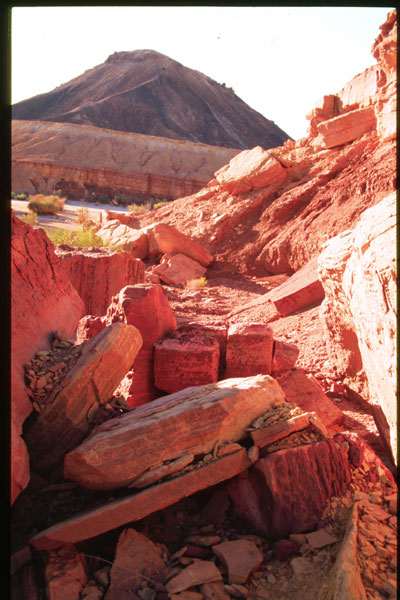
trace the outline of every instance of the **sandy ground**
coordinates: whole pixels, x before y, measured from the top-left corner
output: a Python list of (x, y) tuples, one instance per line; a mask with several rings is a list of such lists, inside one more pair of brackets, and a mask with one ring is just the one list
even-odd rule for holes
[[(114, 212), (128, 212), (128, 207), (114, 206), (110, 204), (96, 204), (80, 201), (66, 200), (63, 211), (56, 215), (46, 216), (38, 215), (37, 222), (39, 226), (55, 228), (60, 227), (72, 230), (80, 228), (76, 221), (79, 209), (86, 208), (89, 212), (89, 218), (96, 222), (102, 220), (104, 223), (106, 216), (106, 210), (111, 210)], [(11, 207), (14, 211), (16, 215), (20, 217), (29, 212), (28, 205), (28, 200), (17, 200), (13, 199), (11, 202)]]

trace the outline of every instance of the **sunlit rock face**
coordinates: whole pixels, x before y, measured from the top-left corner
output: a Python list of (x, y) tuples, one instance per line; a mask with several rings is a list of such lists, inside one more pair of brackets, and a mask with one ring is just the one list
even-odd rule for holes
[(326, 296), (321, 309), (321, 315), (326, 328), (331, 354), (339, 373), (350, 380), (356, 380), (363, 385), (368, 382), (369, 394), (378, 428), (390, 449), (394, 460), (397, 456), (396, 413), (396, 207), (396, 194), (391, 194), (375, 206), (365, 211), (356, 227), (343, 233), (329, 241), (319, 258), (320, 274)]

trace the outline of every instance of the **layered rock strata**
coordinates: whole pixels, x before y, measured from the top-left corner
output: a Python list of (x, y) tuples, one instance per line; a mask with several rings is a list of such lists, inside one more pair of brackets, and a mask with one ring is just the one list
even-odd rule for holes
[(379, 431), (390, 447), (394, 461), (397, 457), (396, 432), (396, 337), (396, 253), (395, 249), (396, 195), (392, 194), (373, 207), (363, 213), (359, 222), (353, 230), (348, 230), (329, 241), (319, 258), (319, 269), (326, 296), (321, 308), (321, 314), (329, 343), (328, 347), (338, 373), (362, 392), (367, 379), (370, 399)]

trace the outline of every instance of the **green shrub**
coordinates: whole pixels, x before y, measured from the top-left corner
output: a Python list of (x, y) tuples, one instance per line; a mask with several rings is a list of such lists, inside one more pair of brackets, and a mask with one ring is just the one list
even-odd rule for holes
[[(73, 231), (60, 228), (52, 229), (54, 228), (48, 228), (46, 232), (53, 244), (66, 244), (70, 246), (83, 248), (92, 247), (107, 247), (108, 244), (103, 243), (102, 239), (95, 234), (94, 230), (89, 228), (85, 229), (80, 229)], [(119, 251), (121, 248), (110, 246), (112, 248)]]
[(40, 215), (52, 215), (63, 210), (66, 198), (61, 198), (55, 195), (49, 195), (37, 194), (32, 196), (31, 196), (28, 204), (28, 208), (36, 213)]
[(21, 200), (25, 200), (27, 197), (25, 193), (19, 193), (12, 197), (16, 197), (16, 199)]
[(155, 209), (160, 207), (168, 203), (165, 201), (161, 201), (156, 203), (155, 203), (153, 207)]
[(52, 243), (56, 245), (59, 244), (66, 244), (72, 246), (73, 244), (74, 232), (72, 231), (60, 228), (52, 229), (54, 228), (49, 228), (45, 230), (47, 234)]
[(108, 204), (110, 199), (109, 198), (108, 196), (100, 196), (98, 199), (98, 201), (102, 204)]
[(34, 212), (30, 210), (28, 214), (21, 217), (21, 220), (26, 223), (32, 226), (34, 226), (37, 222), (37, 214)]

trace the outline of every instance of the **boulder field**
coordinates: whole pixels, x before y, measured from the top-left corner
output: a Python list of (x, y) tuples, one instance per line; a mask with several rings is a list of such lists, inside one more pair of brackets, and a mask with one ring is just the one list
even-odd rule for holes
[(132, 221), (110, 217), (98, 232), (120, 250), (54, 247), (42, 229), (34, 229), (12, 215), (12, 466), (11, 579), (15, 598), (110, 600), (130, 597), (146, 600), (286, 599), (297, 600), (372, 600), (396, 597), (397, 583), (396, 385), (395, 154), (393, 98), (395, 83), (396, 18), (391, 11), (372, 49), (378, 62), (335, 95), (325, 96), (311, 113), (309, 137), (277, 148), (245, 150), (215, 172), (213, 180), (196, 195), (179, 199)]

